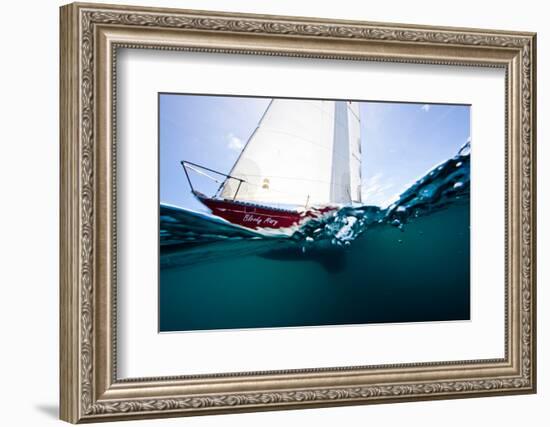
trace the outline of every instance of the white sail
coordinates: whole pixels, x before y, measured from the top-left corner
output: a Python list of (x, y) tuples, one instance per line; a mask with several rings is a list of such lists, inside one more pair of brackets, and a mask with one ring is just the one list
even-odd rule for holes
[(291, 100), (273, 99), (269, 105), (258, 125), (229, 174), (244, 181), (228, 178), (223, 184), (219, 194), (222, 198), (261, 203), (304, 206), (346, 203), (360, 200), (360, 166), (359, 111), (357, 104), (343, 101), (301, 100)]

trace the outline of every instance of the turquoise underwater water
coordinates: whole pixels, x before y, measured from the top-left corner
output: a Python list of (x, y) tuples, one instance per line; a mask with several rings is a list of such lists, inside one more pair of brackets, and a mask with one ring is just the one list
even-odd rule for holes
[(373, 323), (466, 320), (470, 319), (470, 154), (467, 146), (459, 154), (428, 173), (402, 194), (397, 202), (385, 210), (373, 206), (345, 207), (329, 217), (308, 222), (289, 236), (267, 236), (240, 228), (213, 217), (166, 205), (160, 206), (160, 243), (159, 326), (160, 332), (224, 329), (360, 324)]

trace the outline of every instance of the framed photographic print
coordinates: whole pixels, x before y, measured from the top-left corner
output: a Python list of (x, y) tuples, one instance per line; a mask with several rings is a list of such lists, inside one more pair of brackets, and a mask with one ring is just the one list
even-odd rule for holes
[(268, 98), (159, 93), (160, 227), (159, 332), (199, 330), (463, 320), (470, 320), (470, 105), (455, 105), (338, 100)]
[(61, 418), (72, 423), (83, 422), (526, 393), (536, 391), (535, 288), (535, 33), (450, 28), (73, 3), (61, 8)]

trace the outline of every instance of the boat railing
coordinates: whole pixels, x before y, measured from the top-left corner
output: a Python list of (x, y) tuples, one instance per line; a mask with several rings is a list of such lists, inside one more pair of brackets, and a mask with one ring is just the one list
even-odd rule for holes
[[(216, 192), (216, 196), (219, 193), (228, 179), (233, 179), (238, 181), (238, 185), (236, 190), (233, 196), (233, 200), (235, 200), (243, 182), (247, 182), (243, 179), (239, 178), (224, 173), (186, 160), (183, 160), (180, 162), (183, 168), (188, 182), (190, 187), (193, 194), (201, 193), (194, 188), (192, 181), (189, 174), (188, 169), (193, 171), (214, 181), (220, 184)], [(206, 171), (226, 178), (221, 181), (205, 172)]]

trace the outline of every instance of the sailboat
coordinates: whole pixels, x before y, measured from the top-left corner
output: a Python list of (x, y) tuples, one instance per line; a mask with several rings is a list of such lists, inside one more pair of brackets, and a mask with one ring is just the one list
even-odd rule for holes
[[(361, 149), (359, 103), (349, 101), (272, 99), (230, 171), (226, 174), (188, 161), (181, 161), (192, 192), (197, 199), (215, 215), (237, 225), (253, 229), (282, 229), (297, 225), (308, 219), (326, 215), (345, 205), (361, 202)], [(215, 195), (210, 197), (193, 188), (188, 169), (213, 178), (209, 173), (214, 173), (224, 177)]]

